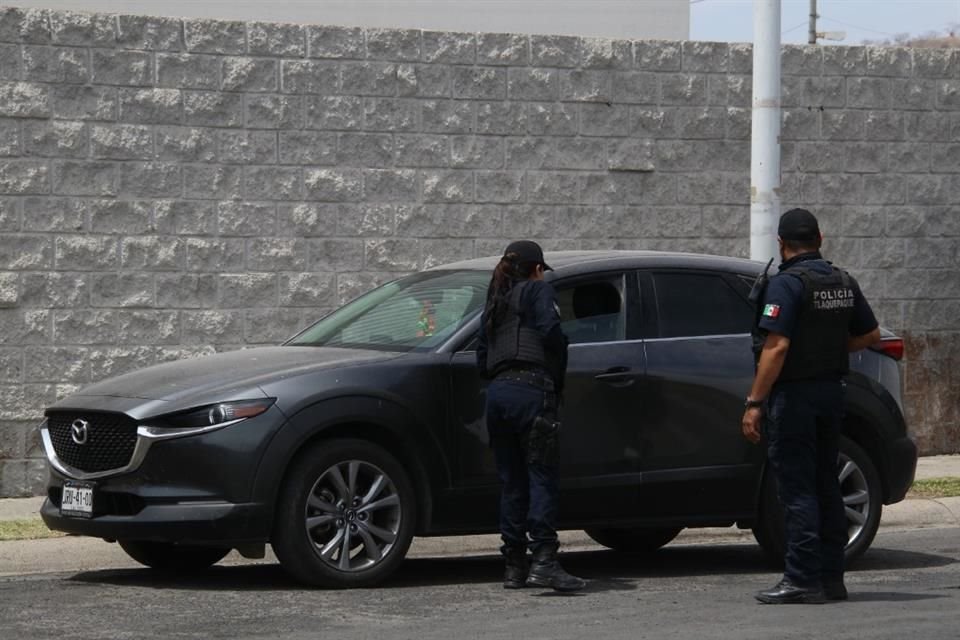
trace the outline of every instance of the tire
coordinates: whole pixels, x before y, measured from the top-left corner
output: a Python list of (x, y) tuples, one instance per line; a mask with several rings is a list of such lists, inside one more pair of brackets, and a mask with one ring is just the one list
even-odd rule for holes
[[(870, 547), (879, 527), (882, 511), (882, 485), (876, 468), (869, 456), (857, 443), (841, 435), (838, 469), (847, 516), (849, 541), (845, 550), (845, 560), (849, 564), (859, 557)], [(754, 537), (772, 561), (782, 565), (786, 547), (784, 517), (783, 510), (776, 495), (776, 483), (771, 474), (767, 473), (761, 489), (760, 506), (757, 523), (753, 529)]]
[(588, 536), (601, 545), (620, 552), (652, 553), (670, 542), (683, 530), (679, 527), (672, 527), (668, 528), (611, 528), (597, 529), (593, 528), (584, 530)]
[(119, 545), (134, 560), (155, 570), (181, 573), (198, 571), (206, 569), (220, 561), (230, 552), (231, 548), (182, 545), (177, 545), (172, 543), (134, 540), (119, 540)]
[(279, 500), (271, 543), (282, 566), (295, 579), (310, 585), (333, 588), (368, 587), (381, 582), (397, 569), (407, 553), (414, 534), (417, 511), (415, 493), (408, 475), (398, 461), (378, 445), (364, 440), (343, 439), (318, 442), (296, 458), (285, 479)]

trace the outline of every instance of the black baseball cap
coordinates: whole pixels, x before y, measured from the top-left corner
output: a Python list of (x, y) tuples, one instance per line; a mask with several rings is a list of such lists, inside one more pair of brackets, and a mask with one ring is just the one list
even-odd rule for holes
[(784, 213), (779, 220), (778, 235), (781, 239), (805, 242), (810, 242), (818, 240), (820, 236), (820, 232), (817, 219), (812, 213), (805, 209), (795, 208)]
[(553, 270), (550, 266), (545, 263), (542, 248), (535, 242), (527, 240), (521, 240), (510, 243), (507, 247), (504, 253), (505, 257), (510, 254), (515, 254), (517, 263), (532, 263), (542, 265), (544, 270)]

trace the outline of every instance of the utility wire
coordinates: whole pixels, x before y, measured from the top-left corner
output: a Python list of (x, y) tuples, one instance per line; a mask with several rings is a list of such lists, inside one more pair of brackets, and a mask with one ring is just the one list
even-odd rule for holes
[(805, 20), (804, 21), (786, 30), (781, 32), (781, 36), (785, 35), (799, 28), (807, 25), (809, 21)]
[(895, 38), (896, 34), (875, 30), (839, 20), (838, 20), (820, 15), (818, 19), (826, 20), (832, 22), (855, 29)]

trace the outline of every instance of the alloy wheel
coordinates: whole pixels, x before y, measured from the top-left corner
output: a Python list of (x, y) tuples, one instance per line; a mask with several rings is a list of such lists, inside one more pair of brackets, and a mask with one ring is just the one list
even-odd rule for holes
[(310, 491), (305, 508), (305, 526), (315, 552), (328, 566), (344, 572), (357, 572), (371, 567), (379, 562), (392, 551), (400, 530), (402, 515), (401, 500), (396, 487), (387, 474), (371, 463), (360, 460), (347, 460), (335, 464), (323, 472)]
[(848, 525), (848, 545), (852, 545), (862, 533), (870, 515), (870, 503), (869, 486), (863, 470), (848, 456), (841, 451), (838, 460), (838, 477)]

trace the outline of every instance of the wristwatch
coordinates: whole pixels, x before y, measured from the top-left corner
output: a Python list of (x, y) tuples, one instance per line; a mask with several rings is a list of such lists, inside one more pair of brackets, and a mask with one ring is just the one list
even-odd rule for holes
[(755, 408), (761, 408), (764, 404), (764, 400), (754, 400), (747, 397), (745, 400), (744, 406), (746, 409)]

